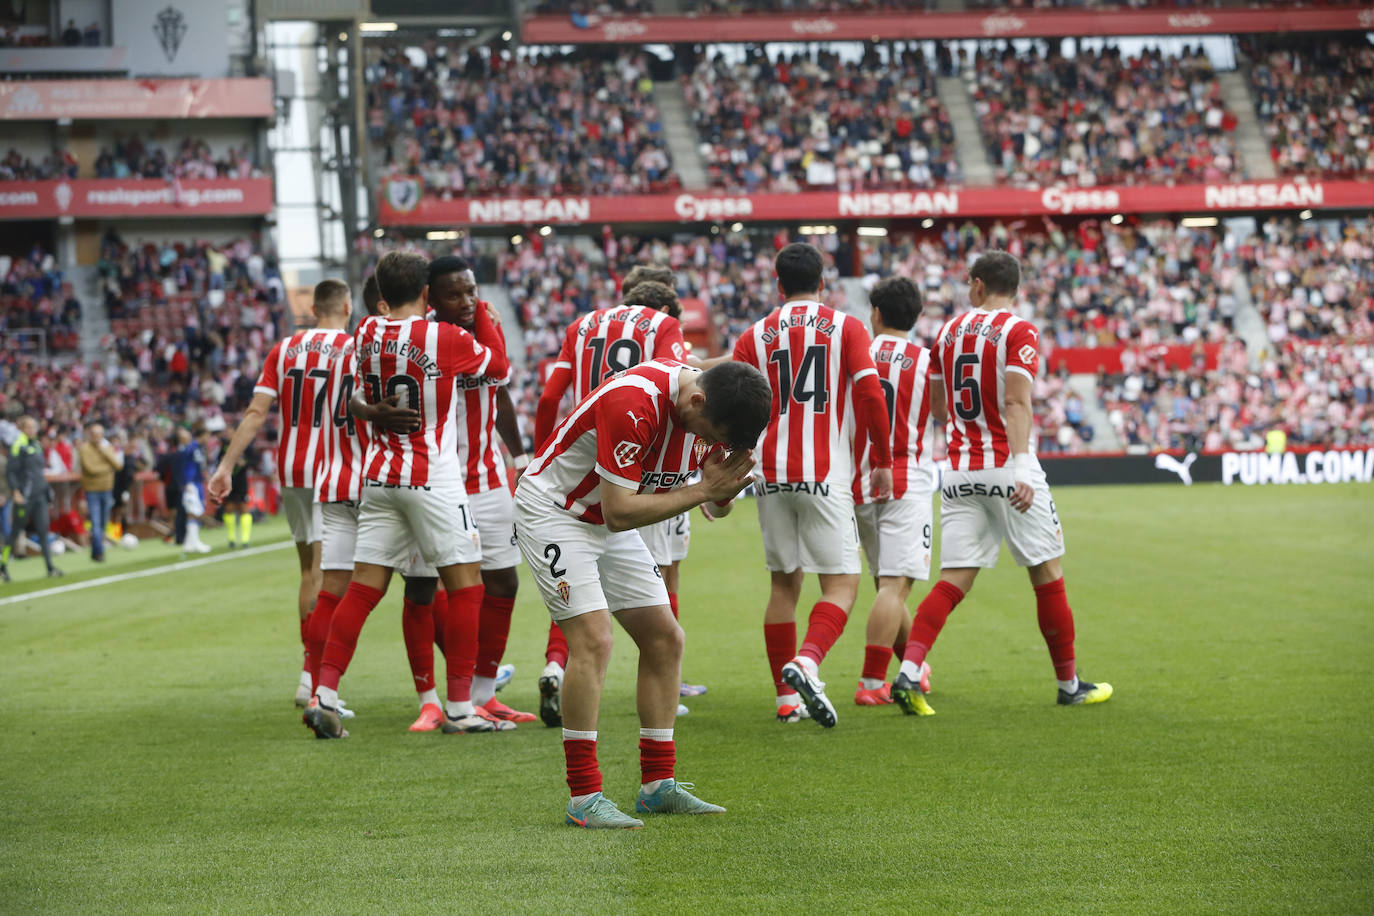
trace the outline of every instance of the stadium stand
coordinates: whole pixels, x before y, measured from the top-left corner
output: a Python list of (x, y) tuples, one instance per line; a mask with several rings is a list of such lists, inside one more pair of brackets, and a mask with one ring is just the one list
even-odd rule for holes
[(388, 175), (421, 175), (426, 192), (440, 197), (502, 193), (621, 193), (670, 190), (676, 182), (643, 53), (518, 56), (511, 60), (471, 53), (451, 63), (434, 53), (419, 67), (399, 49), (384, 49), (367, 66), (369, 130), (372, 141), (383, 146)]
[(5, 341), (5, 348), (14, 352), (35, 349), (33, 336), (41, 338), (42, 347), (54, 352), (72, 351), (78, 346), (82, 308), (51, 253), (35, 245), (27, 256), (15, 257), (0, 253), (0, 340)]

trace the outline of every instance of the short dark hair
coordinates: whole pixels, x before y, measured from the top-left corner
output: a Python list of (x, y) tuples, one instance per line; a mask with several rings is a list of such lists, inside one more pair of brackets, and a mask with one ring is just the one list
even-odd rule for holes
[(922, 308), (921, 294), (915, 285), (905, 277), (895, 276), (883, 279), (876, 284), (870, 293), (870, 303), (879, 311), (884, 326), (904, 332), (910, 330), (914, 326)]
[(802, 293), (818, 291), (821, 285), (823, 269), (823, 261), (820, 251), (810, 244), (802, 243), (791, 243), (781, 249), (775, 259), (775, 269), (778, 281), (785, 295), (790, 296)]
[(771, 420), (773, 395), (767, 378), (755, 368), (744, 363), (730, 361), (716, 365), (703, 373), (698, 383), (707, 398), (702, 412), (709, 422), (725, 431), (727, 438), (726, 445), (733, 450), (754, 448), (757, 444), (760, 436)]
[(317, 283), (313, 292), (313, 304), (315, 311), (327, 314), (334, 314), (344, 309), (345, 303), (351, 295), (351, 291), (348, 285), (344, 281), (332, 278), (328, 278)]
[(381, 296), (376, 276), (374, 272), (366, 278), (363, 288), (363, 302), (368, 315), (373, 316), (380, 314), (379, 306)]
[(969, 272), (970, 278), (982, 280), (988, 292), (995, 295), (1014, 295), (1019, 288), (1020, 268), (1018, 260), (1009, 253), (999, 250), (992, 250), (980, 255), (975, 261)]
[(641, 281), (635, 285), (631, 293), (624, 297), (623, 304), (629, 306), (641, 306), (657, 311), (666, 311), (669, 316), (677, 319), (681, 314), (681, 304), (675, 291), (662, 283), (651, 281)]
[(649, 281), (660, 283), (671, 288), (675, 286), (675, 277), (673, 271), (666, 266), (655, 264), (639, 264), (632, 268), (622, 281), (621, 291), (622, 297), (627, 297), (634, 288), (640, 284)]
[(432, 286), (439, 277), (452, 273), (470, 270), (470, 266), (466, 260), (456, 255), (445, 255), (436, 258), (429, 263), (428, 282)]
[(420, 255), (408, 252), (392, 251), (382, 256), (378, 263), (375, 273), (381, 295), (393, 309), (417, 301), (427, 285), (429, 268), (428, 261)]

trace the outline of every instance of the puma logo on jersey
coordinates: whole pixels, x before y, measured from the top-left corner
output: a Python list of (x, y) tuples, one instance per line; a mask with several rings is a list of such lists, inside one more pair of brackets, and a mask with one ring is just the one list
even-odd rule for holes
[(1190, 486), (1192, 481), (1190, 468), (1197, 458), (1196, 453), (1190, 453), (1181, 461), (1170, 455), (1161, 453), (1155, 457), (1155, 467), (1160, 470), (1175, 473), (1186, 486)]
[(646, 422), (641, 418), (634, 414), (633, 411), (627, 410), (626, 412), (635, 428), (641, 422)]

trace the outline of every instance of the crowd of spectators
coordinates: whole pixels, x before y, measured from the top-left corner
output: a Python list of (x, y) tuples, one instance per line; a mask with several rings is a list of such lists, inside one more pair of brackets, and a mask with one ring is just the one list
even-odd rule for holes
[(1213, 68), (1200, 47), (1172, 57), (1155, 48), (1129, 58), (1113, 47), (1066, 56), (1043, 47), (1018, 52), (1006, 46), (995, 53), (977, 52), (966, 75), (991, 166), (998, 181), (1020, 186), (1126, 184), (1169, 184), (1185, 181), (1217, 181), (1245, 177), (1236, 153), (1234, 114), (1226, 109)]
[(746, 191), (793, 191), (812, 188), (847, 190), (884, 187), (926, 187), (960, 182), (953, 129), (935, 91), (935, 73), (918, 44), (900, 49), (889, 49), (890, 60), (883, 60), (877, 47), (870, 47), (860, 61), (846, 61), (830, 51), (816, 50), (770, 60), (762, 50), (752, 48), (746, 61), (731, 63), (721, 54), (701, 62), (681, 80), (712, 185)]
[(388, 175), (421, 176), (426, 194), (444, 197), (508, 194), (625, 193), (666, 190), (677, 184), (644, 53), (635, 50), (605, 53), (488, 55), (473, 51), (453, 59), (431, 45), (418, 63), (399, 47), (381, 48), (367, 64), (369, 127), (371, 139), (382, 147)]
[(67, 150), (53, 150), (37, 162), (12, 147), (3, 159), (0, 159), (0, 181), (30, 181), (49, 180), (78, 177), (78, 164), (76, 158)]
[(103, 146), (94, 164), (95, 177), (100, 178), (201, 179), (253, 177), (260, 174), (251, 147), (247, 144), (215, 153), (204, 140), (186, 138), (169, 148), (149, 143), (136, 136), (119, 138), (110, 145)]
[(51, 252), (35, 244), (26, 255), (0, 254), (0, 337), (5, 349), (16, 353), (46, 350), (54, 352), (70, 351), (78, 347), (82, 310), (70, 283), (66, 281)]
[(1280, 175), (1343, 174), (1368, 176), (1374, 172), (1374, 151), (1371, 147), (1371, 116), (1374, 112), (1374, 45), (1362, 37), (1357, 40), (1333, 39), (1278, 44), (1253, 38), (1244, 43), (1252, 59), (1251, 86), (1260, 125), (1271, 143), (1271, 156)]

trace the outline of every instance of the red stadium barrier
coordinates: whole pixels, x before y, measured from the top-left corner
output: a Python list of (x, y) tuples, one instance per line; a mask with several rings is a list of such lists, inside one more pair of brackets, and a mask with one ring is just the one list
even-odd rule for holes
[(557, 44), (800, 41), (1057, 37), (1066, 36), (1183, 35), (1360, 30), (1374, 29), (1374, 9), (1357, 6), (1295, 8), (1290, 5), (1275, 5), (1253, 9), (1017, 10), (982, 12), (919, 12), (612, 17), (588, 16), (576, 21), (567, 15), (530, 16), (522, 23), (522, 40), (527, 44)]
[(230, 78), (223, 79), (61, 80), (43, 80), (0, 82), (0, 120), (115, 119), (155, 118), (269, 118), (275, 113), (271, 80), (266, 78)]
[(1160, 186), (1127, 186), (1084, 188), (948, 188), (936, 190), (730, 194), (721, 192), (604, 196), (569, 195), (541, 198), (460, 198), (448, 200), (422, 194), (418, 178), (393, 179), (383, 187), (378, 203), (379, 223), (388, 226), (426, 226), (681, 222), (798, 221), (939, 217), (1016, 216), (1133, 213), (1193, 213), (1266, 209), (1374, 208), (1374, 181), (1285, 181)]
[[(1073, 374), (1094, 374), (1104, 370), (1111, 375), (1123, 372), (1122, 355), (1128, 348), (1124, 346), (1111, 347), (1055, 348), (1047, 358), (1048, 370), (1054, 373), (1065, 367)], [(1136, 349), (1142, 356), (1142, 361), (1155, 364), (1162, 359), (1169, 369), (1189, 369), (1198, 351), (1194, 347), (1186, 345), (1160, 345)], [(1221, 343), (1203, 344), (1203, 352), (1207, 370), (1216, 369)]]
[(0, 220), (115, 217), (193, 216), (261, 216), (272, 212), (274, 191), (271, 177), (256, 178), (164, 181), (159, 179), (85, 179), (15, 182), (0, 185)]

